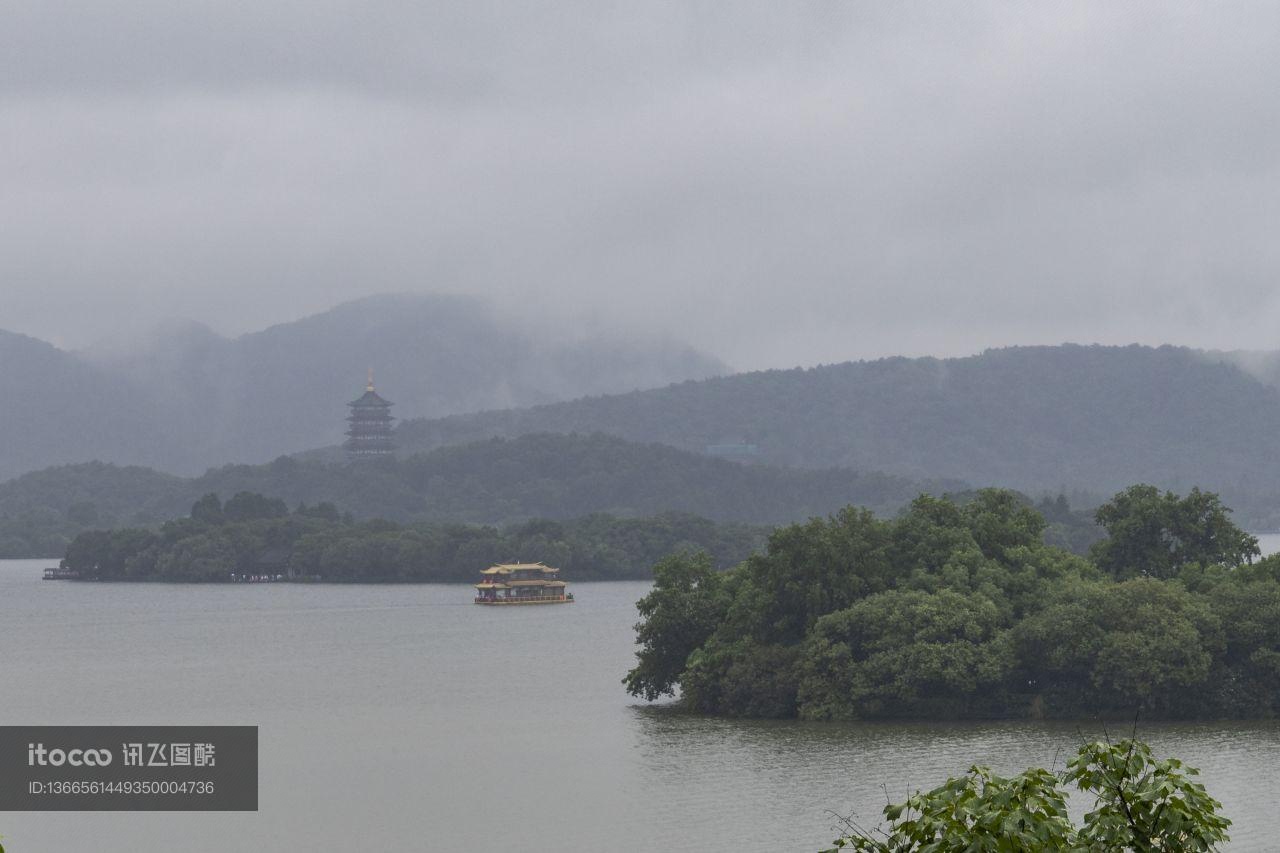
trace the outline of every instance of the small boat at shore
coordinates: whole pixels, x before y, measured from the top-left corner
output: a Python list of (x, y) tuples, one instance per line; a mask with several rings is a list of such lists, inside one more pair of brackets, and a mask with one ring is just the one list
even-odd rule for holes
[(558, 579), (559, 569), (539, 563), (496, 564), (481, 572), (482, 580), (475, 585), (477, 591), (474, 604), (499, 606), (570, 603), (574, 601), (573, 594), (566, 592), (567, 582)]

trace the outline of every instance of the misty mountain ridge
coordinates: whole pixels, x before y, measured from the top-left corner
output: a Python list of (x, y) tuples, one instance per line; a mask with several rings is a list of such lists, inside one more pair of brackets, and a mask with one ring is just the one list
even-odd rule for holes
[(740, 374), (672, 385), (664, 388), (522, 409), (401, 422), (397, 435), (405, 453), (490, 437), (540, 432), (598, 431), (640, 442), (659, 442), (699, 453), (730, 438), (756, 447), (759, 461), (782, 466), (876, 470), (913, 479), (947, 479), (998, 484), (1030, 492), (1088, 492), (1101, 498), (1138, 481), (1181, 491), (1197, 485), (1220, 492), (1261, 525), (1280, 523), (1276, 499), (1280, 477), (1280, 390), (1241, 368), (1239, 354), (1215, 354), (1179, 347), (1068, 345), (1050, 347), (1012, 347), (963, 358), (896, 358)]
[(232, 461), (258, 462), (301, 449), (341, 441), (347, 402), (362, 392), (367, 367), (375, 368), (379, 390), (395, 403), (398, 417), (435, 416), (484, 409), (534, 405), (562, 399), (655, 386), (729, 372), (723, 363), (686, 345), (663, 340), (583, 335), (580, 330), (523, 324), (478, 298), (442, 295), (382, 295), (345, 303), (326, 312), (231, 339), (192, 321), (175, 321), (125, 340), (106, 340), (74, 353), (22, 335), (0, 332), (1, 390), (22, 405), (8, 407), (0, 425), (0, 480), (46, 466), (93, 459), (191, 474)]

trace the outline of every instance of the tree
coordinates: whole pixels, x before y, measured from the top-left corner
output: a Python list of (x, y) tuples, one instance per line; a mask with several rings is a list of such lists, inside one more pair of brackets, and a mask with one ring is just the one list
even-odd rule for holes
[(82, 577), (103, 580), (124, 578), (129, 574), (128, 569), (130, 560), (152, 548), (157, 542), (156, 535), (147, 530), (133, 529), (124, 529), (113, 531), (89, 531), (78, 536), (71, 542), (61, 563), (62, 567), (79, 572)]
[(1044, 517), (1033, 508), (1022, 503), (1017, 494), (1008, 490), (988, 488), (978, 491), (976, 498), (963, 506), (963, 515), (978, 545), (986, 556), (1005, 561), (1009, 559), (1014, 549), (1032, 547), (1041, 544), (1046, 524)]
[(810, 633), (801, 664), (800, 715), (816, 719), (900, 716), (963, 716), (1004, 702), (1004, 686), (1014, 665), (1013, 651), (996, 605), (984, 597), (944, 589), (936, 593), (896, 590), (871, 596), (846, 609), (821, 617)]
[(216, 493), (207, 493), (193, 504), (190, 515), (192, 519), (207, 524), (221, 524), (225, 520), (222, 502)]
[(636, 604), (644, 621), (636, 625), (637, 641), (641, 648), (636, 654), (639, 663), (623, 678), (629, 693), (652, 701), (662, 695), (673, 695), (675, 685), (684, 671), (690, 654), (708, 639), (722, 615), (724, 605), (721, 594), (722, 578), (715, 570), (708, 554), (701, 552), (694, 554), (679, 554), (668, 557), (654, 566), (654, 588)]
[(1150, 578), (1137, 578), (1121, 583), (1076, 583), (1057, 590), (1042, 611), (1023, 620), (1013, 631), (1027, 682), (1040, 696), (1042, 711), (1055, 716), (1129, 711), (1140, 707), (1146, 715), (1182, 717), (1203, 713), (1203, 704), (1214, 698), (1204, 687), (1223, 648), (1222, 624), (1203, 598), (1193, 595), (1179, 585)]
[(278, 518), (288, 515), (288, 507), (280, 498), (268, 498), (258, 493), (242, 491), (230, 498), (223, 507), (223, 513), (227, 521), (243, 521), (248, 520)]
[[(1031, 768), (1012, 778), (999, 777), (985, 767), (973, 766), (966, 774), (925, 793), (918, 792), (902, 803), (887, 805), (883, 811), (889, 827), (867, 830), (846, 818), (848, 830), (828, 853), (843, 849), (868, 853), (996, 853), (1000, 851), (1044, 850), (1089, 852), (1104, 851), (1210, 851), (1229, 840), (1226, 830), (1232, 822), (1219, 814), (1221, 804), (1209, 796), (1204, 786), (1190, 779), (1199, 772), (1175, 759), (1155, 760), (1148, 746), (1134, 739), (1116, 743), (1096, 742), (1083, 745), (1060, 777), (1042, 768)], [(1085, 815), (1083, 827), (1074, 826), (1067, 813), (1064, 783), (1094, 797), (1094, 809)]]
[(702, 713), (759, 718), (787, 718), (796, 716), (801, 647), (759, 642), (749, 636), (728, 640), (717, 634), (689, 655), (686, 668), (680, 677), (682, 699), (687, 706)]
[(1144, 575), (1159, 578), (1175, 578), (1186, 566), (1219, 564), (1236, 567), (1260, 555), (1257, 539), (1238, 528), (1229, 518), (1230, 510), (1222, 505), (1218, 495), (1195, 488), (1183, 499), (1169, 491), (1162, 494), (1153, 486), (1139, 484), (1122, 491), (1097, 510), (1095, 518), (1109, 536), (1094, 546), (1091, 555), (1099, 567), (1119, 579)]

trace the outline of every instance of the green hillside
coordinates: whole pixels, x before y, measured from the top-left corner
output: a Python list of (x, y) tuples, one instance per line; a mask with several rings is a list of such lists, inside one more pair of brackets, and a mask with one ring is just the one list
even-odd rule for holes
[(1066, 346), (1003, 348), (965, 359), (895, 358), (803, 369), (766, 371), (683, 383), (656, 390), (589, 398), (546, 406), (402, 423), (398, 437), (406, 453), (485, 438), (537, 432), (599, 431), (641, 442), (658, 442), (696, 452), (727, 442), (755, 445), (763, 463), (813, 468), (840, 467), (876, 470), (912, 479), (943, 478), (1004, 485), (1030, 492), (1085, 492), (1101, 498), (1134, 481), (1180, 490), (1199, 485), (1220, 492), (1256, 530), (1280, 525), (1280, 392), (1246, 372), (1231, 359), (1182, 348)]
[(498, 524), (537, 519), (569, 519), (601, 512), (628, 518), (683, 511), (717, 521), (774, 524), (827, 514), (850, 502), (891, 514), (921, 491), (961, 491), (967, 487), (958, 481), (918, 482), (896, 476), (843, 469), (807, 470), (742, 465), (657, 444), (636, 444), (612, 436), (537, 434), (510, 440), (489, 440), (400, 459), (392, 458), (354, 465), (283, 457), (262, 466), (229, 465), (186, 480), (148, 470), (95, 463), (47, 469), (0, 484), (0, 556), (58, 556), (75, 533), (88, 528), (147, 525), (186, 514), (197, 498), (212, 492), (227, 498), (244, 490), (282, 499), (290, 506), (328, 502), (358, 518)]

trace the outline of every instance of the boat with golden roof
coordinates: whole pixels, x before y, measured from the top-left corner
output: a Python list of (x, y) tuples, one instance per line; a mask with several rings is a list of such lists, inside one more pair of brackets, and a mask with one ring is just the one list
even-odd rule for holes
[(570, 603), (574, 601), (573, 594), (566, 592), (567, 582), (558, 579), (559, 569), (539, 563), (524, 563), (496, 564), (481, 572), (482, 580), (475, 585), (477, 592), (474, 602), (481, 605), (521, 605)]

